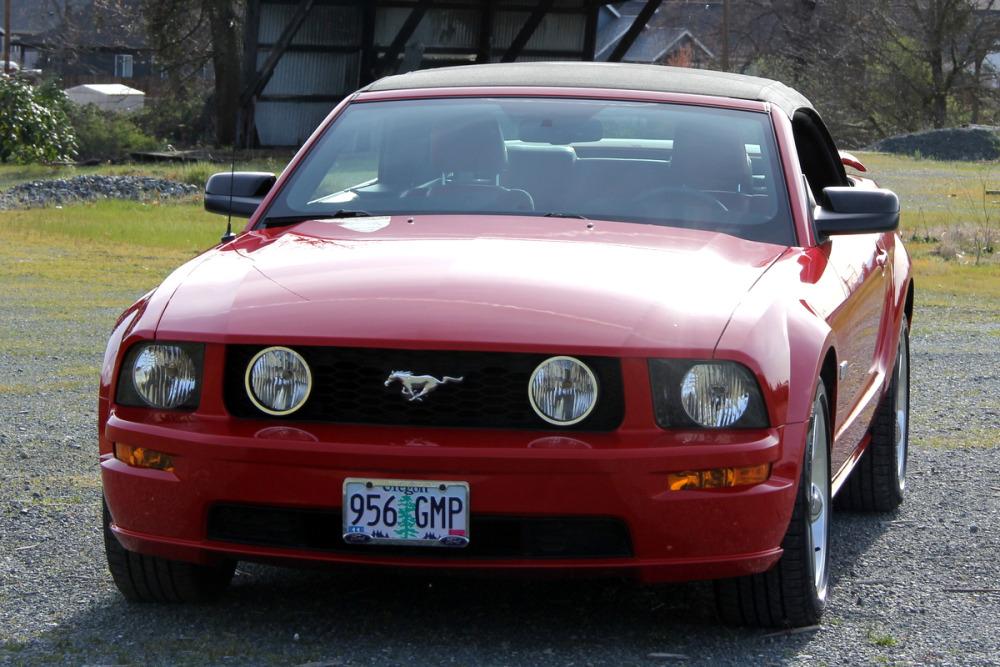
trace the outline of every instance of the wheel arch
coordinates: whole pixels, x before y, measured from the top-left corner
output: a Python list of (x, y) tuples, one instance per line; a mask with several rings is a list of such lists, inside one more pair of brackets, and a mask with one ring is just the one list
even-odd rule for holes
[(837, 356), (835, 347), (831, 345), (827, 348), (820, 370), (819, 377), (823, 382), (826, 389), (829, 415), (829, 426), (831, 430), (831, 436), (828, 444), (832, 449), (832, 434), (836, 420), (836, 415), (838, 384), (838, 367)]
[(909, 324), (912, 325), (913, 312), (914, 306), (915, 282), (912, 278), (908, 283), (906, 296), (904, 303), (904, 314)]

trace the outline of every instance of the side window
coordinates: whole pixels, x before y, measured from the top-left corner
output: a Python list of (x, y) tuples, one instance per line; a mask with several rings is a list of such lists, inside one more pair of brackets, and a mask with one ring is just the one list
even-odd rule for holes
[(807, 110), (799, 110), (794, 115), (792, 121), (793, 133), (800, 164), (817, 202), (824, 202), (823, 189), (832, 186), (844, 186), (849, 185), (840, 157), (827, 130), (815, 113)]

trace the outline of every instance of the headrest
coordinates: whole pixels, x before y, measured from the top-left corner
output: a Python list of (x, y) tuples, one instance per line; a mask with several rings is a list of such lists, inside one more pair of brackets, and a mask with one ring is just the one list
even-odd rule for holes
[(752, 181), (752, 173), (743, 138), (735, 130), (719, 124), (689, 121), (678, 124), (674, 135), (671, 165), (672, 180), (677, 184), (705, 191), (741, 192), (749, 194)]
[(434, 177), (434, 171), (430, 169), (429, 160), (430, 141), (425, 124), (413, 122), (405, 122), (387, 125), (382, 143), (378, 179), (381, 184), (402, 189), (411, 187)]
[(505, 168), (507, 160), (506, 148), (498, 121), (492, 118), (456, 122), (452, 126), (437, 129), (433, 134), (431, 153), (432, 162), (437, 172), (467, 174), (491, 178), (498, 176)]

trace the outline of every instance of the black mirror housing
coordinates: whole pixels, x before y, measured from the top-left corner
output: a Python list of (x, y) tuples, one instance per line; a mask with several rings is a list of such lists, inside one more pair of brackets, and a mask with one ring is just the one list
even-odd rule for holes
[(897, 195), (889, 190), (877, 188), (873, 189), (850, 187), (826, 187), (823, 192), (827, 205), (815, 208), (814, 219), (817, 234), (821, 239), (832, 235), (845, 234), (861, 234), (893, 231), (898, 228), (900, 213), (899, 201)]
[(208, 180), (205, 187), (204, 207), (208, 212), (249, 218), (253, 214), (276, 181), (276, 177), (273, 173), (259, 172), (223, 172), (212, 175)]

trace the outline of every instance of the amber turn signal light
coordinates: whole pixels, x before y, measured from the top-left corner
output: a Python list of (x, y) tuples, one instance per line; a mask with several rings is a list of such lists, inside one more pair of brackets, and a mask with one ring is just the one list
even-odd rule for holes
[(771, 465), (769, 463), (746, 467), (724, 468), (695, 471), (687, 471), (668, 474), (668, 488), (672, 491), (688, 489), (703, 489), (726, 488), (758, 484), (767, 480), (770, 474)]
[(161, 470), (170, 472), (174, 471), (172, 457), (161, 452), (115, 442), (114, 449), (115, 458), (131, 466)]

